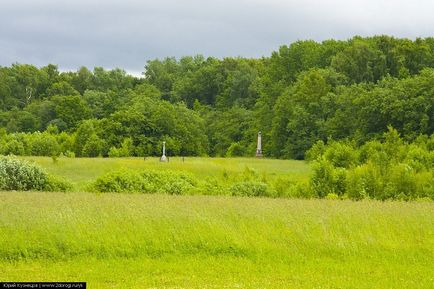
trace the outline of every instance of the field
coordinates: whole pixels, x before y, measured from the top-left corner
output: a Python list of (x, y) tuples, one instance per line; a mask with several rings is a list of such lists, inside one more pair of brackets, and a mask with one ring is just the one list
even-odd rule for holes
[[(396, 202), (280, 199), (215, 196), (185, 196), (118, 194), (19, 192), (0, 192), (0, 281), (87, 281), (89, 288), (430, 288), (434, 282), (434, 204), (430, 202)], [(184, 163), (179, 159), (163, 165), (154, 159), (61, 159), (55, 164), (50, 158), (28, 158), (40, 164), (49, 171), (73, 181), (77, 188), (85, 188), (87, 183), (106, 171), (122, 167), (143, 167), (185, 170), (203, 177), (209, 175), (220, 176), (223, 172), (240, 173), (246, 166), (270, 177), (283, 175), (306, 179), (309, 172), (309, 166), (303, 162), (239, 159), (186, 159)]]
[(261, 178), (265, 176), (270, 179), (277, 177), (290, 177), (295, 180), (307, 180), (310, 170), (309, 165), (303, 161), (242, 158), (191, 158), (187, 157), (183, 160), (179, 157), (172, 157), (168, 163), (161, 163), (158, 158), (148, 158), (145, 160), (141, 158), (61, 158), (55, 163), (50, 157), (20, 157), (43, 167), (50, 173), (61, 176), (73, 183), (78, 191), (86, 190), (87, 185), (101, 175), (110, 171), (117, 170), (122, 168), (141, 169), (157, 169), (182, 171), (191, 173), (199, 178), (210, 177), (221, 179), (224, 173), (235, 176), (244, 172), (247, 168), (255, 170)]

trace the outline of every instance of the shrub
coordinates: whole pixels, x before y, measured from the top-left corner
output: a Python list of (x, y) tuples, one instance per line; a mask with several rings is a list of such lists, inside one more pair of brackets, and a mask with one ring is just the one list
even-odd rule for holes
[(101, 192), (133, 193), (136, 192), (149, 193), (153, 192), (154, 188), (147, 184), (137, 171), (127, 170), (120, 170), (115, 172), (111, 172), (100, 177), (96, 179), (93, 186), (96, 191)]
[(308, 160), (312, 161), (320, 158), (324, 153), (326, 149), (326, 147), (323, 141), (322, 140), (318, 140), (306, 153), (306, 160)]
[(231, 194), (235, 196), (270, 196), (271, 194), (266, 183), (253, 181), (246, 181), (242, 182), (239, 182), (234, 184), (230, 189)]
[(197, 190), (196, 190), (199, 194), (216, 195), (223, 195), (228, 194), (228, 190), (225, 186), (226, 182), (222, 182), (217, 179), (217, 178), (208, 177), (200, 184), (199, 185)]
[(40, 168), (29, 163), (15, 159), (9, 158), (0, 158), (0, 189), (3, 190), (40, 190), (44, 190), (45, 186), (48, 181), (48, 177), (46, 173)]
[(44, 188), (45, 191), (58, 192), (64, 192), (71, 191), (73, 188), (72, 184), (65, 180), (59, 177), (51, 175), (48, 175), (48, 180)]
[(65, 191), (73, 187), (65, 181), (49, 175), (41, 168), (27, 162), (12, 158), (0, 158), (0, 190), (11, 190), (26, 191), (30, 190), (45, 191)]
[(82, 156), (91, 157), (96, 157), (102, 154), (103, 145), (104, 145), (102, 140), (95, 134), (92, 134), (83, 147), (82, 154)]
[(68, 158), (75, 158), (75, 153), (72, 151), (67, 150), (67, 151), (64, 152), (63, 155)]
[(348, 171), (346, 181), (346, 192), (349, 198), (358, 200), (364, 198), (368, 197), (373, 198), (378, 198), (379, 195), (382, 194), (383, 188), (383, 180), (379, 170), (373, 163), (369, 163), (356, 167), (355, 169)]
[(385, 185), (383, 193), (379, 195), (379, 198), (383, 200), (391, 198), (398, 199), (406, 200), (415, 199), (417, 196), (418, 187), (416, 175), (413, 169), (409, 165), (405, 164), (398, 164), (390, 169), (389, 176)]
[(189, 194), (197, 188), (197, 183), (194, 178), (184, 173), (164, 171), (149, 171), (139, 172), (141, 171), (123, 169), (118, 171), (112, 172), (99, 177), (93, 184), (93, 189), (98, 192), (136, 193), (157, 193), (180, 194)]
[(133, 156), (134, 154), (135, 148), (133, 144), (133, 142), (131, 138), (125, 138), (122, 143), (121, 148), (117, 151), (119, 151), (119, 156), (122, 157), (126, 157)]
[(20, 142), (14, 139), (7, 141), (6, 143), (0, 146), (0, 153), (4, 155), (15, 155), (20, 156), (25, 154), (25, 150), (23, 144)]
[[(389, 127), (388, 132), (384, 134), (383, 141), (370, 141), (357, 149), (345, 143), (333, 142), (323, 148), (320, 142), (311, 150), (311, 154), (320, 155), (313, 164), (313, 172), (310, 179), (313, 192), (319, 197), (323, 197), (329, 194), (336, 194), (340, 197), (348, 197), (352, 199), (373, 198), (381, 200), (392, 199), (412, 200), (425, 197), (434, 199), (434, 152), (430, 150), (432, 137), (420, 136), (411, 144), (404, 142), (397, 131)], [(325, 151), (322, 155), (319, 151)]]
[(234, 157), (241, 156), (245, 155), (245, 146), (238, 142), (235, 142), (231, 144), (227, 150), (226, 155), (226, 157)]
[(331, 193), (327, 195), (326, 198), (327, 199), (331, 200), (335, 200), (339, 199), (339, 196), (337, 194)]
[(309, 183), (302, 182), (298, 182), (288, 187), (287, 196), (286, 194), (287, 197), (296, 198), (312, 198), (316, 197)]
[(252, 168), (250, 168), (246, 166), (240, 177), (241, 177), (243, 181), (253, 181), (258, 180), (260, 176), (256, 170)]
[(116, 148), (116, 147), (112, 147), (109, 149), (108, 156), (111, 158), (119, 157), (120, 155), (119, 149)]
[(279, 177), (274, 180), (271, 185), (272, 190), (274, 198), (275, 197), (289, 197), (291, 188), (295, 185), (295, 184), (296, 183), (288, 178)]
[(342, 168), (334, 168), (330, 161), (323, 158), (314, 162), (313, 167), (313, 173), (311, 177), (311, 183), (310, 181), (311, 188), (314, 194), (319, 197), (324, 197), (330, 193), (334, 193), (340, 195), (344, 193), (345, 189), (346, 170)]
[(330, 161), (333, 165), (335, 167), (349, 168), (357, 164), (358, 155), (356, 150), (352, 146), (345, 143), (334, 142), (327, 147), (324, 154), (325, 158)]
[(60, 153), (60, 147), (55, 137), (52, 135), (48, 133), (39, 133), (37, 132), (30, 135), (31, 144), (31, 152), (30, 150), (31, 155), (38, 156), (58, 156)]
[(434, 157), (434, 155), (431, 151), (431, 153), (424, 149), (420, 147), (414, 145), (410, 145), (408, 149), (407, 154), (405, 161), (405, 162), (418, 172), (430, 168), (434, 162), (433, 155)]
[(390, 161), (390, 157), (389, 157), (384, 149), (384, 145), (378, 141), (369, 141), (359, 148), (359, 161), (362, 163), (373, 162), (371, 163), (379, 164), (383, 166), (387, 166), (387, 165)]

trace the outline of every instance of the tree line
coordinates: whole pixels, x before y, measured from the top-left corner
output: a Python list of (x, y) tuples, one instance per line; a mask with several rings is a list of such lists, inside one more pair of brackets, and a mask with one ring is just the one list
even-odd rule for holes
[(162, 140), (166, 141), (169, 155), (254, 156), (257, 132), (262, 130), (264, 155), (270, 157), (304, 159), (306, 151), (318, 141), (350, 140), (358, 145), (381, 138), (391, 125), (404, 140), (411, 142), (421, 135), (432, 135), (434, 128), (434, 38), (402, 39), (386, 36), (365, 37), (355, 37), (345, 41), (329, 40), (321, 42), (299, 41), (281, 47), (270, 56), (257, 59), (192, 56), (149, 60), (146, 64), (142, 78), (133, 77), (121, 69), (108, 70), (98, 67), (91, 70), (84, 66), (73, 72), (60, 72), (57, 66), (52, 64), (39, 68), (28, 64), (13, 64), (8, 67), (0, 67), (0, 154), (52, 155), (65, 154), (79, 156), (139, 156), (160, 154)]

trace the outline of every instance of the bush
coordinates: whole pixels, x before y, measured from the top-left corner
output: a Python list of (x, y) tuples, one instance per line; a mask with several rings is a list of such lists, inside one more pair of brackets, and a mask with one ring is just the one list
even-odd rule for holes
[(427, 197), (434, 198), (434, 185), (432, 172), (416, 173), (412, 167), (406, 164), (399, 164), (391, 168), (387, 181), (385, 185), (384, 194), (380, 196), (383, 199), (392, 198), (406, 200), (413, 200), (420, 198)]
[(312, 198), (316, 197), (309, 183), (302, 182), (298, 182), (288, 187), (286, 198), (287, 197), (296, 198)]
[(10, 158), (0, 158), (0, 190), (11, 190), (26, 191), (30, 190), (45, 191), (65, 191), (73, 187), (65, 181), (59, 179), (49, 175), (41, 168), (37, 166), (21, 160)]
[(37, 132), (30, 135), (29, 134), (31, 147), (30, 150), (30, 154), (36, 156), (58, 156), (60, 153), (60, 147), (55, 137), (48, 133), (41, 133)]
[(324, 153), (326, 149), (326, 147), (323, 141), (322, 140), (319, 140), (306, 152), (305, 157), (306, 155), (306, 160), (308, 160), (312, 161), (320, 158)]
[(366, 197), (373, 198), (377, 198), (383, 191), (383, 180), (379, 170), (376, 166), (371, 163), (369, 163), (357, 167), (347, 173), (346, 186), (346, 192), (349, 198), (358, 200)]
[(103, 142), (96, 134), (92, 134), (83, 147), (82, 154), (82, 156), (89, 157), (97, 157), (101, 155), (102, 153), (103, 146)]
[(238, 142), (235, 142), (231, 144), (227, 150), (226, 155), (226, 157), (234, 157), (241, 156), (245, 155), (245, 146)]
[(116, 147), (112, 147), (109, 149), (108, 156), (111, 158), (115, 158), (120, 156), (119, 148), (118, 150)]
[(420, 147), (414, 145), (410, 145), (408, 149), (407, 154), (405, 161), (405, 162), (418, 172), (421, 171), (425, 170), (430, 168), (434, 162), (434, 157), (433, 159), (434, 154), (432, 151), (430, 154), (430, 152)]
[(278, 177), (280, 178), (277, 178), (272, 182), (271, 187), (273, 192), (273, 196), (276, 197), (290, 197), (290, 192), (291, 188), (295, 185), (295, 182), (288, 178)]
[(335, 200), (339, 199), (339, 196), (337, 194), (331, 193), (327, 195), (326, 198), (327, 199), (331, 200)]
[(267, 184), (262, 182), (249, 181), (245, 181), (243, 182), (239, 182), (234, 184), (230, 189), (231, 194), (235, 196), (270, 196), (272, 195), (268, 188)]
[(71, 191), (73, 188), (72, 184), (65, 180), (59, 177), (51, 175), (48, 175), (48, 181), (45, 186), (44, 189), (45, 191), (58, 192), (64, 192)]
[(335, 168), (332, 163), (324, 158), (314, 162), (313, 167), (313, 172), (310, 183), (312, 191), (315, 195), (322, 198), (332, 193), (339, 195), (344, 194), (345, 188), (346, 170), (342, 168)]
[(311, 150), (311, 154), (318, 156), (313, 164), (313, 173), (311, 177), (311, 186), (314, 193), (319, 197), (323, 197), (329, 194), (336, 194), (340, 197), (346, 196), (352, 199), (374, 198), (381, 200), (391, 199), (412, 200), (420, 198), (429, 198), (434, 199), (434, 152), (430, 150), (432, 137), (424, 136), (417, 138), (415, 142), (408, 144), (401, 139), (397, 131), (389, 127), (389, 131), (384, 134), (384, 141), (369, 141), (357, 149), (345, 143), (332, 142), (324, 148), (319, 142)]
[(333, 165), (335, 167), (349, 168), (357, 164), (358, 155), (356, 150), (352, 146), (345, 143), (334, 142), (328, 146), (324, 154), (325, 158), (330, 161)]
[(224, 195), (229, 193), (227, 187), (225, 186), (228, 182), (223, 182), (214, 177), (206, 177), (202, 182), (197, 190), (198, 194), (217, 195)]
[(9, 140), (4, 144), (0, 146), (0, 153), (4, 155), (14, 155), (21, 156), (25, 154), (25, 152), (24, 145), (20, 142), (18, 140), (12, 139), (13, 140)]
[(48, 181), (48, 177), (46, 173), (40, 168), (26, 162), (15, 159), (9, 158), (0, 158), (0, 190), (18, 190), (22, 191), (31, 190), (44, 190), (45, 186)]
[(139, 171), (122, 169), (124, 170), (121, 170), (109, 173), (98, 178), (93, 184), (93, 189), (98, 192), (136, 193), (157, 193), (180, 194), (188, 194), (197, 189), (197, 181), (192, 177), (184, 173), (164, 171)]
[(75, 158), (75, 153), (72, 151), (67, 150), (67, 151), (64, 152), (63, 155), (68, 158)]

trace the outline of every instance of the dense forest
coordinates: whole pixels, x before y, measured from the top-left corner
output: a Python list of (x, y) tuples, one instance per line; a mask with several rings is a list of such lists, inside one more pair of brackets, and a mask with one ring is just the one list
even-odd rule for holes
[(268, 157), (304, 159), (306, 151), (319, 141), (328, 142), (339, 140), (350, 141), (357, 145), (381, 139), (392, 126), (406, 142), (412, 142), (422, 135), (431, 136), (434, 131), (434, 38), (410, 40), (383, 36), (366, 38), (356, 37), (346, 41), (327, 40), (320, 43), (313, 41), (300, 41), (281, 47), (270, 56), (257, 59), (191, 56), (150, 60), (145, 64), (143, 78), (133, 77), (121, 69), (106, 70), (97, 66), (92, 71), (83, 66), (74, 72), (60, 72), (57, 66), (52, 64), (39, 68), (28, 64), (13, 64), (9, 67), (0, 67), (0, 154), (30, 155), (107, 156), (148, 156), (161, 154), (161, 141), (166, 140), (168, 155), (254, 156), (257, 132), (262, 131), (264, 155)]

